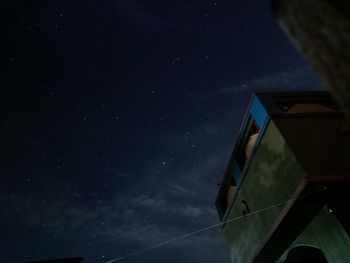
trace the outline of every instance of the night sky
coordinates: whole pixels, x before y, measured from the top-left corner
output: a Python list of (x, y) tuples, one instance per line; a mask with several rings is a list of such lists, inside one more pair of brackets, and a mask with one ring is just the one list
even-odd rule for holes
[[(0, 153), (0, 263), (9, 263), (40, 259), (83, 256), (86, 263), (104, 262), (219, 222), (214, 204), (217, 192), (252, 91), (319, 89), (323, 87), (311, 69), (281, 30), (266, 1), (253, 0), (241, 1), (174, 0), (106, 0), (102, 1), (62, 0), (29, 0), (20, 2), (14, 1), (3, 1), (0, 8), (1, 38)], [(220, 229), (216, 228), (120, 261), (124, 263), (166, 262), (229, 263), (229, 255)]]

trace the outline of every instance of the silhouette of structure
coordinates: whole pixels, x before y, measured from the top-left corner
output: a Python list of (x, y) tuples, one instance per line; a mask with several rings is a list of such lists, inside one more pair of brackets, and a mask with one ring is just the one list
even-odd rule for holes
[[(317, 254), (310, 246), (320, 249), (328, 262), (350, 262), (350, 213), (347, 202), (350, 196), (350, 127), (346, 121), (345, 113), (340, 110), (328, 92), (287, 92), (285, 93), (257, 93), (252, 97), (217, 197), (216, 204), (219, 216), (223, 223), (222, 229), (230, 251), (232, 262), (242, 263), (253, 262), (294, 262), (293, 258), (313, 255), (317, 259)], [(302, 244), (310, 247), (303, 249), (299, 248), (296, 252), (287, 253), (291, 248)], [(242, 219), (225, 223), (225, 221), (242, 216)]]

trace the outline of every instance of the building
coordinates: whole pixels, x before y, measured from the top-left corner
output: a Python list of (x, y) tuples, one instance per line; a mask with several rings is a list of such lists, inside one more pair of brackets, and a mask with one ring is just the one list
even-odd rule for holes
[[(344, 112), (340, 111), (328, 92), (294, 92), (292, 93), (258, 93), (253, 95), (225, 173), (216, 202), (218, 213), (222, 223), (222, 229), (230, 252), (232, 263), (263, 262), (350, 262), (350, 212), (348, 206), (350, 191), (350, 127), (346, 120)], [(310, 256), (314, 259), (324, 256), (326, 261), (317, 260), (307, 261)]]
[(83, 258), (81, 257), (77, 257), (73, 258), (58, 259), (48, 260), (32, 261), (26, 263), (83, 263)]

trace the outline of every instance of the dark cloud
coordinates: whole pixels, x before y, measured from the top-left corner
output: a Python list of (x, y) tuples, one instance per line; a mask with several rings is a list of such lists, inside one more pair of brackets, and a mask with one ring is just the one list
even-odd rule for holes
[[(221, 178), (222, 170), (229, 155), (229, 149), (216, 127), (222, 124), (214, 123), (210, 125), (205, 124), (181, 135), (170, 138), (166, 143), (170, 149), (174, 147), (173, 151), (177, 151), (178, 147), (188, 147), (188, 151), (183, 151), (183, 156), (176, 156), (176, 160), (171, 161), (160, 156), (154, 156), (148, 163), (146, 167), (140, 167), (139, 171), (147, 171), (142, 176), (121, 172), (116, 172), (113, 168), (103, 167), (101, 171), (113, 174), (118, 181), (132, 178), (137, 179), (137, 185), (130, 181), (124, 183), (129, 186), (115, 193), (108, 194), (108, 198), (101, 197), (99, 193), (90, 193), (88, 198), (67, 184), (57, 188), (56, 183), (52, 184), (52, 198), (48, 200), (42, 200), (42, 196), (35, 194), (21, 194), (1, 195), (0, 202), (7, 205), (1, 207), (1, 214), (7, 215), (1, 219), (3, 223), (14, 223), (26, 226), (29, 229), (44, 229), (48, 235), (54, 235), (58, 238), (67, 238), (73, 233), (80, 233), (80, 238), (87, 247), (89, 243), (105, 243), (111, 246), (126, 246), (130, 250), (151, 246), (157, 243), (166, 241), (207, 226), (217, 223), (217, 218), (214, 202), (217, 188), (216, 183)], [(183, 250), (193, 251), (197, 249), (200, 256), (200, 246), (214, 247), (219, 245), (224, 247), (221, 235), (218, 230), (183, 239), (168, 246), (169, 251), (173, 251), (178, 245)], [(206, 147), (211, 150), (203, 154), (197, 151), (191, 144), (196, 144), (197, 148)], [(195, 155), (197, 160), (191, 165), (180, 165), (183, 160), (192, 160)], [(214, 139), (221, 140), (220, 144), (209, 143)], [(183, 140), (183, 136), (191, 137), (188, 142)], [(61, 196), (53, 196), (59, 191)], [(221, 122), (226, 120), (217, 120)]]
[(313, 70), (310, 66), (304, 66), (302, 67), (289, 69), (285, 71), (259, 77), (250, 78), (240, 84), (234, 85), (223, 84), (224, 87), (220, 88), (212, 93), (207, 95), (203, 96), (204, 99), (222, 98), (222, 96), (232, 95), (243, 92), (251, 94), (252, 92), (259, 91), (267, 91), (290, 90), (325, 90), (324, 84), (320, 80), (315, 74)]

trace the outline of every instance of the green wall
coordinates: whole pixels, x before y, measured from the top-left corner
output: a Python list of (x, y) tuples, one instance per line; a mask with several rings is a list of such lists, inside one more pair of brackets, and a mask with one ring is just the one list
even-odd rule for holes
[[(223, 231), (230, 251), (232, 262), (246, 263), (256, 250), (280, 213), (284, 205), (275, 206), (289, 200), (304, 176), (305, 173), (298, 163), (273, 122), (270, 122), (254, 156), (234, 202), (232, 209), (229, 213), (228, 220), (231, 220), (241, 216), (241, 201), (246, 200), (251, 210), (252, 214), (247, 217), (224, 224)], [(253, 212), (267, 208), (270, 208), (257, 213)]]

